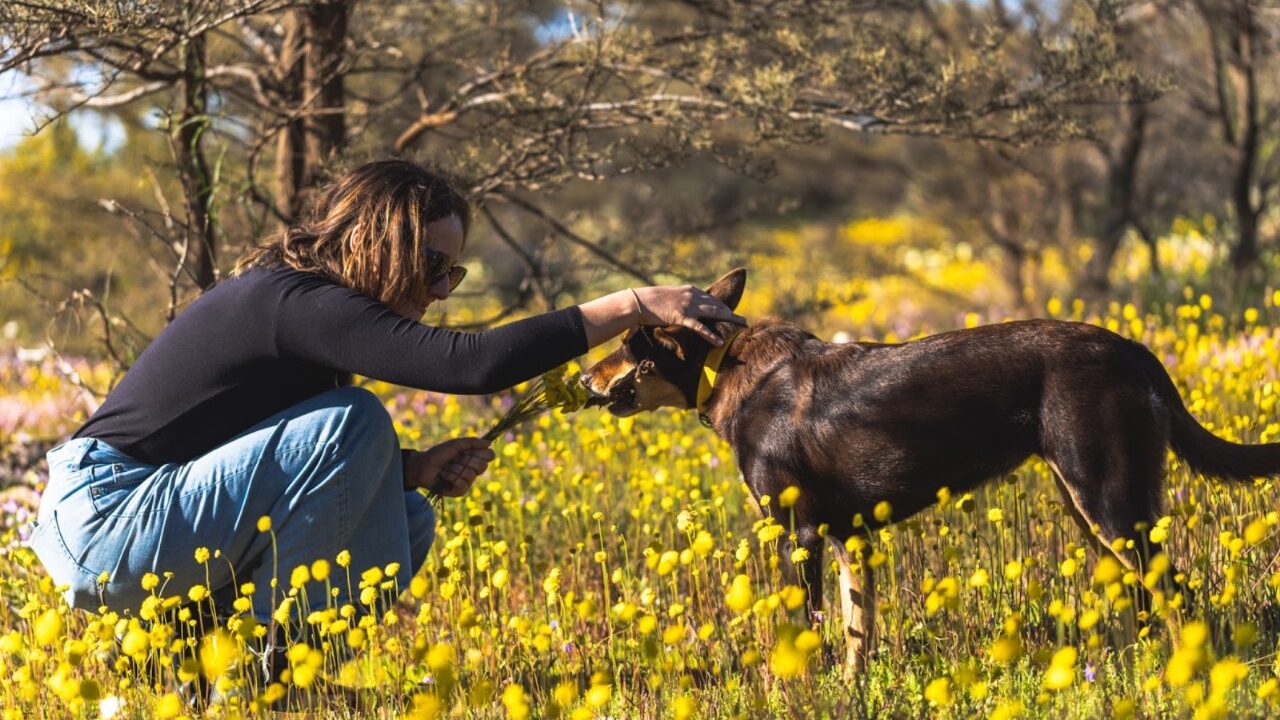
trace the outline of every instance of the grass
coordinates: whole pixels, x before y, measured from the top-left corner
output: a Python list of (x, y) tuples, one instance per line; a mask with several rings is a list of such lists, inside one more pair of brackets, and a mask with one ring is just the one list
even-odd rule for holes
[[(1228, 486), (1193, 476), (1171, 458), (1166, 521), (1157, 529), (1199, 599), (1176, 655), (1161, 628), (1140, 639), (1131, 620), (1133, 585), (1150, 581), (1100, 561), (1074, 524), (1044, 464), (1035, 461), (971, 494), (944, 496), (938, 506), (877, 534), (873, 559), (880, 592), (880, 645), (865, 674), (849, 679), (837, 667), (838, 609), (829, 596), (827, 618), (814, 634), (803, 612), (804, 590), (791, 584), (788, 516), (777, 498), (778, 521), (761, 519), (740, 480), (731, 451), (689, 413), (659, 413), (622, 420), (590, 410), (546, 416), (497, 441), (499, 459), (465, 499), (445, 503), (429, 564), (408, 588), (387, 587), (386, 573), (346, 567), (335, 557), (301, 572), (286, 567), (281, 582), (312, 594), (349, 581), (367, 601), (291, 621), (313, 628), (314, 645), (291, 650), (289, 685), (321, 694), (335, 692), (323, 677), (360, 689), (365, 709), (323, 708), (310, 717), (642, 718), (873, 717), (1264, 717), (1278, 710), (1277, 643), (1280, 638), (1280, 537), (1274, 480)], [(211, 619), (193, 611), (190, 589), (159, 585), (146, 623), (122, 614), (91, 615), (68, 610), (21, 539), (27, 510), (7, 507), (0, 559), (0, 719), (68, 717), (159, 718), (196, 716), (175, 691), (184, 680), (205, 675), (230, 698), (206, 711), (209, 717), (268, 716), (268, 701), (288, 689), (263, 687), (248, 670), (255, 623), (238, 613)], [(1235, 320), (1215, 315), (1207, 297), (1148, 315), (1120, 305), (1093, 321), (1143, 341), (1167, 364), (1194, 415), (1224, 438), (1254, 442), (1280, 438), (1275, 402), (1280, 393), (1280, 333), (1269, 325), (1270, 307)], [(384, 396), (407, 446), (486, 429), (499, 408), (371, 384)], [(57, 380), (45, 377), (45, 391), (57, 393)]]

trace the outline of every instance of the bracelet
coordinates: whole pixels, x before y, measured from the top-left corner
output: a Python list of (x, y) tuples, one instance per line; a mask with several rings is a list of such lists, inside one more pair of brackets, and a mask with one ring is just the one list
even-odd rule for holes
[(630, 291), (635, 301), (637, 318), (636, 323), (637, 326), (643, 326), (644, 314), (643, 304), (641, 302), (634, 288), (629, 288)]

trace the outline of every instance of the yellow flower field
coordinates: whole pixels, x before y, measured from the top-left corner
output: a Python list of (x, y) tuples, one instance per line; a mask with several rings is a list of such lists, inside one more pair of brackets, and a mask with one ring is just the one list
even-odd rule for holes
[[(1016, 717), (1263, 717), (1280, 711), (1280, 497), (1273, 479), (1231, 487), (1192, 476), (1171, 457), (1166, 517), (1146, 532), (1165, 543), (1196, 598), (1163, 598), (1188, 614), (1176, 653), (1162, 624), (1138, 631), (1131, 597), (1137, 584), (1155, 585), (1164, 566), (1159, 562), (1142, 578), (1099, 556), (1077, 529), (1044, 464), (1037, 460), (971, 494), (940, 493), (937, 507), (877, 534), (870, 559), (880, 587), (880, 644), (867, 672), (850, 678), (840, 671), (838, 602), (814, 625), (804, 615), (805, 589), (794, 585), (787, 516), (799, 490), (768, 499), (781, 521), (762, 519), (741, 482), (731, 451), (689, 413), (658, 413), (622, 419), (588, 409), (572, 415), (549, 414), (497, 440), (498, 460), (465, 499), (445, 502), (429, 564), (407, 589), (391, 586), (394, 568), (350, 568), (344, 555), (281, 571), (279, 582), (303, 595), (351, 584), (360, 602), (303, 617), (287, 604), (277, 618), (310, 626), (322, 642), (290, 649), (288, 683), (262, 688), (247, 668), (260, 633), (242, 601), (229, 614), (209, 617), (208, 588), (171, 587), (161, 575), (143, 580), (155, 597), (132, 616), (70, 612), (22, 540), (32, 508), (10, 497), (0, 514), (0, 719), (198, 717), (178, 689), (201, 676), (218, 690), (206, 717), (267, 717), (272, 703), (289, 694), (319, 693), (312, 717), (501, 718)], [(1051, 298), (1043, 314), (1091, 321), (1148, 344), (1168, 367), (1193, 414), (1220, 436), (1244, 442), (1280, 441), (1280, 293), (1235, 318), (1216, 314), (1212, 299), (1189, 291), (1182, 302), (1151, 314), (1115, 303), (1101, 316), (1082, 317), (1083, 305)], [(501, 403), (448, 398), (371, 383), (386, 400), (406, 447), (486, 430)], [(0, 376), (15, 398), (60, 398), (62, 410), (22, 421), (45, 432), (70, 431), (83, 409), (78, 392), (47, 362), (9, 367)], [(363, 710), (338, 705), (337, 685), (358, 698)], [(190, 562), (220, 563), (218, 548), (206, 548)], [(1000, 320), (972, 315), (964, 323)]]

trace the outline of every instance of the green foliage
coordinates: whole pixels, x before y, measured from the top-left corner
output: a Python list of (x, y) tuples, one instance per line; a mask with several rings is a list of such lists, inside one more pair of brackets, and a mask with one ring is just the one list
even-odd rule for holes
[(133, 234), (131, 226), (105, 211), (100, 201), (109, 199), (120, 207), (142, 207), (153, 201), (153, 182), (149, 167), (147, 137), (135, 135), (133, 141), (114, 151), (82, 148), (73, 129), (62, 120), (0, 153), (0, 319), (17, 322), (19, 334), (28, 345), (50, 336), (71, 352), (101, 352), (99, 334), (73, 322), (68, 325), (70, 305), (63, 304), (75, 291), (86, 290), (114, 311), (129, 314), (142, 337), (159, 330), (165, 320), (156, 308), (164, 308), (158, 274), (149, 266), (156, 254), (150, 238)]

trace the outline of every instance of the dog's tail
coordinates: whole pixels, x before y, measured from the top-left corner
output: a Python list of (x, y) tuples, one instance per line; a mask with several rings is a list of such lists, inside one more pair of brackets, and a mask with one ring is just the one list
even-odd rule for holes
[(1170, 423), (1172, 450), (1193, 470), (1204, 475), (1233, 480), (1249, 480), (1253, 478), (1280, 475), (1280, 443), (1242, 444), (1222, 439), (1203, 427), (1188, 410), (1168, 373), (1157, 357), (1142, 345), (1138, 345), (1143, 360), (1145, 373), (1151, 382), (1152, 389), (1165, 409)]

